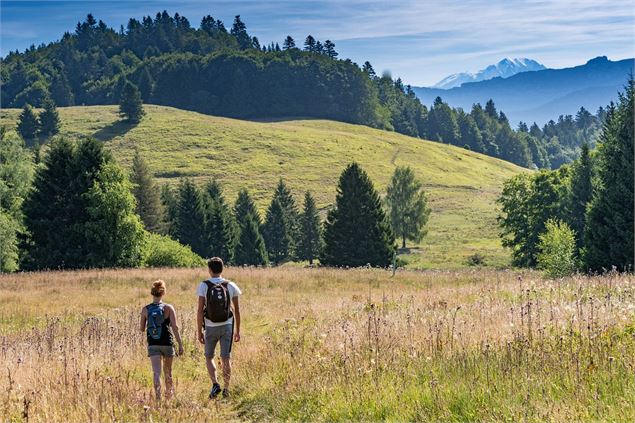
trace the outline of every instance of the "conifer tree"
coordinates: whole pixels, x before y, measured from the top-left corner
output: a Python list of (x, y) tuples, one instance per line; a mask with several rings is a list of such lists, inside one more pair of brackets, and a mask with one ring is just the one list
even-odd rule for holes
[(300, 217), (300, 234), (297, 249), (297, 255), (300, 260), (308, 260), (310, 265), (313, 265), (313, 260), (319, 256), (322, 243), (321, 223), (315, 201), (309, 191), (307, 191), (304, 198), (303, 211)]
[(47, 137), (58, 134), (60, 122), (58, 113), (55, 104), (51, 98), (46, 98), (43, 102), (43, 106), (44, 110), (39, 114), (39, 135)]
[(234, 206), (234, 215), (237, 223), (239, 224), (247, 219), (247, 215), (251, 215), (255, 217), (255, 221), (257, 222), (260, 227), (261, 224), (260, 217), (257, 209), (251, 197), (246, 189), (241, 189), (238, 194), (237, 199)]
[(397, 167), (394, 172), (390, 183), (387, 190), (386, 201), (388, 205), (390, 219), (393, 231), (402, 241), (402, 248), (406, 249), (406, 240), (409, 239), (419, 243), (427, 232), (425, 226), (428, 220), (430, 212), (424, 192), (422, 190), (422, 185), (420, 181), (416, 180), (414, 173), (410, 167), (403, 167)]
[(578, 249), (582, 247), (583, 243), (585, 220), (585, 216), (588, 203), (591, 201), (593, 192), (592, 177), (593, 172), (592, 165), (593, 167), (588, 144), (584, 143), (582, 147), (580, 158), (576, 161), (572, 167), (570, 211), (571, 215), (569, 227), (575, 232), (576, 242), (576, 246)]
[(618, 105), (609, 110), (599, 141), (597, 159), (598, 186), (589, 206), (586, 218), (585, 235), (585, 264), (590, 270), (599, 271), (610, 269), (614, 266), (619, 270), (633, 270), (634, 258), (634, 128), (633, 111), (635, 107), (634, 94), (634, 80), (630, 78), (625, 93), (620, 93)]
[(363, 66), (361, 70), (369, 76), (369, 78), (373, 79), (377, 77), (376, 73), (374, 69), (369, 61), (366, 61)]
[(274, 197), (267, 211), (265, 222), (263, 226), (263, 236), (267, 250), (269, 260), (274, 264), (280, 264), (288, 260), (291, 255), (291, 247), (292, 241), (290, 231), (290, 226), (285, 212), (279, 200)]
[(236, 15), (230, 32), (236, 39), (241, 49), (245, 50), (253, 47), (253, 42), (246, 29), (246, 25), (242, 21), (240, 18), (240, 15)]
[(167, 184), (163, 184), (161, 188), (161, 193), (160, 195), (162, 206), (164, 213), (162, 221), (162, 228), (161, 233), (166, 234), (173, 238), (177, 238), (177, 228), (178, 206), (178, 200), (172, 188)]
[(93, 139), (81, 140), (77, 146), (64, 138), (53, 142), (42, 166), (38, 169), (33, 191), (24, 204), (25, 224), (30, 235), (25, 245), (27, 252), (25, 267), (29, 269), (43, 269), (124, 266), (137, 266), (141, 259), (142, 229), (139, 219), (134, 213), (134, 198), (131, 194), (129, 184), (120, 168), (115, 164), (110, 154), (104, 150), (103, 144)]
[(289, 50), (297, 47), (294, 40), (289, 34), (285, 39), (283, 45), (283, 50)]
[(205, 215), (204, 205), (198, 188), (190, 179), (184, 179), (180, 181), (178, 192), (178, 206), (176, 220), (176, 235), (179, 242), (190, 247), (196, 254), (205, 255), (204, 235)]
[(330, 266), (363, 266), (369, 264), (373, 266), (388, 266), (392, 259), (394, 251), (394, 237), (388, 220), (382, 208), (381, 200), (370, 179), (357, 163), (352, 163), (343, 172), (340, 177), (337, 192), (335, 207), (328, 213), (324, 231), (324, 241), (325, 245), (321, 257), (321, 263)]
[(161, 202), (160, 192), (146, 161), (137, 150), (133, 158), (131, 177), (131, 181), (133, 185), (132, 191), (136, 199), (136, 212), (140, 217), (146, 229), (151, 232), (160, 232), (163, 226), (163, 210)]
[(326, 40), (324, 44), (324, 50), (327, 55), (333, 59), (337, 58), (338, 54), (335, 49), (335, 45), (332, 41), (328, 40)]
[(278, 200), (283, 211), (287, 227), (286, 230), (290, 238), (289, 251), (290, 255), (294, 251), (296, 242), (298, 237), (299, 221), (299, 213), (291, 192), (286, 185), (281, 177), (278, 184), (276, 187), (273, 198), (274, 200)]
[(268, 262), (267, 252), (265, 247), (265, 243), (260, 232), (255, 216), (250, 214), (246, 216), (244, 221), (240, 222), (240, 234), (235, 251), (234, 260), (237, 265), (251, 265), (255, 266), (266, 265)]
[(315, 38), (310, 35), (308, 35), (305, 40), (304, 45), (304, 50), (310, 52), (315, 52), (316, 50), (316, 42)]
[(235, 225), (229, 207), (225, 202), (220, 184), (216, 181), (212, 180), (205, 186), (204, 195), (207, 204), (206, 211), (205, 232), (206, 240), (207, 256), (211, 257), (216, 256), (222, 258), (225, 263), (233, 263), (236, 233)]
[(265, 265), (268, 261), (267, 253), (264, 241), (261, 234), (260, 226), (261, 226), (259, 214), (253, 201), (246, 190), (242, 189), (239, 193), (234, 208), (234, 212), (239, 232), (238, 241), (235, 247), (234, 260), (237, 265)]
[(126, 82), (122, 92), (119, 107), (120, 115), (130, 122), (133, 123), (138, 123), (145, 113), (143, 109), (141, 95), (138, 89), (135, 85), (128, 81)]
[(39, 125), (37, 116), (33, 108), (29, 104), (25, 104), (21, 113), (18, 120), (17, 127), (18, 132), (24, 140), (31, 140), (35, 138), (37, 134), (39, 129)]

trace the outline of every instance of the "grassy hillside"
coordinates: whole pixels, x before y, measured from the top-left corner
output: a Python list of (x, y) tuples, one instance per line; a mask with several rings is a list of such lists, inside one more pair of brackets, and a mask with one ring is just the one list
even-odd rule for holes
[[(202, 182), (213, 176), (221, 180), (228, 200), (233, 201), (239, 188), (248, 187), (263, 211), (279, 178), (283, 177), (295, 194), (299, 204), (304, 190), (312, 190), (323, 212), (334, 200), (337, 180), (342, 169), (351, 161), (359, 162), (383, 192), (396, 165), (410, 165), (424, 183), (432, 208), (428, 237), (404, 257), (411, 267), (463, 267), (468, 257), (476, 252), (483, 255), (488, 265), (504, 265), (508, 263), (508, 254), (500, 245), (495, 217), (495, 201), (504, 180), (523, 170), (519, 167), (503, 161), (454, 147), (361, 126), (322, 120), (297, 120), (257, 122), (214, 117), (167, 107), (145, 106), (146, 116), (138, 126), (119, 123), (116, 106), (67, 107), (58, 109), (62, 121), (61, 134), (72, 136), (93, 136), (105, 142), (122, 164), (128, 166), (135, 147), (144, 154), (160, 182), (176, 183), (179, 177), (189, 177)], [(19, 110), (3, 109), (0, 117), (2, 126), (14, 126)]]

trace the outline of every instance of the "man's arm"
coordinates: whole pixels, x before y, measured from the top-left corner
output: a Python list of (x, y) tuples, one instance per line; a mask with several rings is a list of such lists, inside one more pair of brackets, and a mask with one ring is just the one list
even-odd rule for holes
[(146, 307), (143, 307), (141, 314), (140, 323), (140, 331), (143, 332), (146, 330), (147, 312)]
[(239, 343), (240, 339), (240, 331), (241, 319), (239, 302), (239, 298), (237, 297), (233, 297), (232, 299), (234, 316), (235, 332), (234, 337), (234, 341)]
[(200, 296), (198, 297), (197, 320), (197, 337), (200, 343), (204, 344), (205, 342), (203, 333), (204, 319), (204, 310), (206, 299), (205, 297)]

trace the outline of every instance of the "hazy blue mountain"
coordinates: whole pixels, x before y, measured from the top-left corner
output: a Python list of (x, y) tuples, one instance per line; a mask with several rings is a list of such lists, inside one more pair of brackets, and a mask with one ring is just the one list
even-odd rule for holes
[(499, 77), (506, 78), (522, 72), (542, 70), (547, 68), (538, 62), (531, 59), (523, 58), (516, 58), (512, 59), (506, 58), (495, 64), (487, 67), (474, 74), (468, 72), (453, 74), (446, 77), (433, 86), (433, 88), (448, 89), (456, 87), (468, 82), (476, 82), (491, 79), (495, 77)]
[(504, 111), (510, 121), (514, 124), (521, 120), (530, 123), (534, 121), (541, 125), (550, 119), (555, 119), (562, 114), (575, 114), (582, 105), (588, 110), (594, 112), (601, 106), (605, 106), (611, 101), (616, 101), (618, 91), (622, 91), (629, 77), (633, 72), (633, 59), (610, 61), (605, 55), (588, 61), (586, 64), (570, 68), (543, 70), (519, 73), (508, 78), (497, 77), (492, 79), (478, 82), (466, 83), (461, 86), (446, 90), (436, 88), (412, 87), (416, 94), (425, 105), (430, 106), (438, 95), (453, 107), (462, 107), (468, 112), (474, 103), (480, 102), (483, 106), (491, 97), (499, 110)]

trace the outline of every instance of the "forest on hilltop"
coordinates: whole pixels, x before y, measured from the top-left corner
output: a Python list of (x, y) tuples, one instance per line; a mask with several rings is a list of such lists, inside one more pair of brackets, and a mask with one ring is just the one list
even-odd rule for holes
[(247, 31), (245, 23), (237, 15), (229, 31), (223, 22), (207, 15), (196, 29), (183, 15), (163, 13), (131, 20), (117, 31), (89, 14), (84, 22), (77, 23), (74, 33), (66, 32), (59, 41), (37, 47), (32, 46), (24, 52), (12, 52), (2, 59), (0, 74), (2, 82), (1, 103), (4, 107), (43, 106), (49, 97), (57, 106), (117, 104), (127, 82), (137, 85), (144, 102), (170, 106), (216, 115), (238, 118), (303, 117), (323, 118), (366, 125), (463, 147), (527, 167), (555, 168), (576, 158), (583, 141), (592, 143), (601, 119), (581, 109), (572, 127), (570, 115), (542, 128), (521, 126), (513, 130), (503, 112), (498, 112), (491, 100), (484, 108), (476, 103), (470, 113), (451, 108), (439, 98), (428, 108), (419, 101), (411, 87), (387, 74), (377, 75), (369, 61), (360, 66), (347, 59), (339, 59), (334, 43), (329, 40), (322, 42), (308, 35), (300, 47), (290, 35), (283, 42), (264, 45)]

